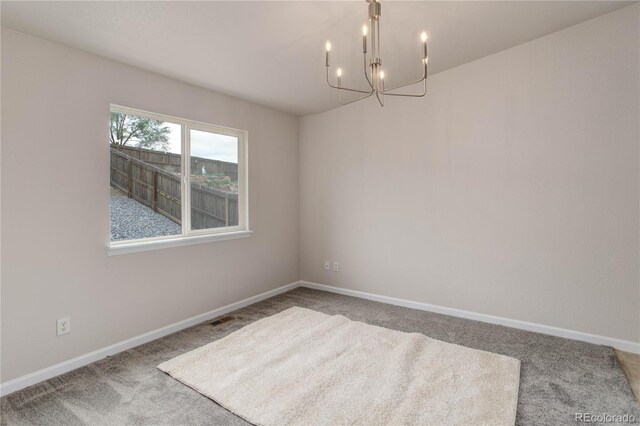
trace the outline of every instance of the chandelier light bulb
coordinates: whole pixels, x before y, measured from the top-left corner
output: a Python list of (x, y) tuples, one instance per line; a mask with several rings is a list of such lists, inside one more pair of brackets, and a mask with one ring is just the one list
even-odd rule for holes
[(331, 44), (328, 40), (325, 45), (326, 51), (328, 52), (332, 51), (331, 50), (332, 45)]
[(367, 24), (363, 24), (362, 29), (363, 36), (367, 36), (368, 30), (368, 28)]
[(342, 70), (343, 69), (339, 68), (337, 70), (337, 76), (340, 77), (342, 76)]
[(379, 78), (382, 80), (384, 80), (385, 75), (384, 71), (380, 71), (379, 74)]
[(424, 63), (425, 65), (428, 64), (429, 58), (427, 57), (424, 58)]
[(423, 31), (421, 34), (421, 39), (423, 43), (427, 41), (428, 37), (426, 32)]

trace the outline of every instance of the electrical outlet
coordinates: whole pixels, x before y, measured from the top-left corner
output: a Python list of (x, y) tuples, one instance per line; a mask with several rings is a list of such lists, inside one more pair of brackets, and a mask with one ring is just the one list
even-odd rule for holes
[(68, 333), (71, 331), (70, 326), (70, 319), (68, 316), (67, 318), (59, 319), (57, 321), (57, 335), (60, 336)]
[(324, 269), (326, 270), (330, 270), (330, 261), (325, 261), (324, 264)]
[(338, 262), (334, 262), (333, 265), (333, 271), (335, 272), (339, 272), (339, 264)]

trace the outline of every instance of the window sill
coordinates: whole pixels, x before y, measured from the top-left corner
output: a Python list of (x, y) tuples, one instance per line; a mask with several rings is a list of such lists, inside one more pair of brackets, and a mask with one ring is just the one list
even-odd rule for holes
[(141, 252), (192, 245), (250, 237), (252, 233), (249, 229), (243, 231), (239, 231), (202, 235), (180, 236), (176, 237), (150, 241), (140, 241), (120, 242), (111, 243), (108, 247), (108, 255), (110, 256)]

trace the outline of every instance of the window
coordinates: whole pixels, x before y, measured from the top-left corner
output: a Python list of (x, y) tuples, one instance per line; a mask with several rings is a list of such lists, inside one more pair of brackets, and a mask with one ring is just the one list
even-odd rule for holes
[(247, 206), (246, 157), (246, 132), (112, 105), (110, 111), (109, 143), (110, 153), (110, 254), (117, 254), (249, 236)]

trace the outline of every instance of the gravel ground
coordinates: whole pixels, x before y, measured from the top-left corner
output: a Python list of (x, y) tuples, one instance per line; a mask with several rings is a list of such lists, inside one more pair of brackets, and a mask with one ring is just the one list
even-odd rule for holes
[(159, 213), (155, 212), (150, 208), (128, 197), (121, 192), (112, 188), (110, 201), (111, 223), (111, 241), (136, 239), (181, 234), (181, 226), (172, 221)]

